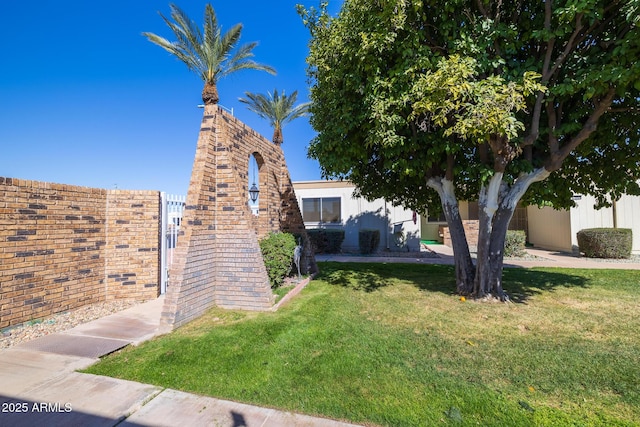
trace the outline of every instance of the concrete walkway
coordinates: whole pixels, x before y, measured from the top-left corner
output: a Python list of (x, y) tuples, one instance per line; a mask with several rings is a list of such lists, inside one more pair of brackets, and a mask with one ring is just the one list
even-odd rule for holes
[[(527, 248), (527, 252), (534, 257), (530, 259), (507, 259), (504, 263), (504, 267), (522, 267), (526, 268), (537, 267), (548, 267), (594, 269), (619, 269), (640, 270), (640, 262), (616, 261), (599, 260), (576, 256), (572, 254), (531, 248)], [(324, 261), (347, 262), (378, 262), (401, 263), (437, 264), (454, 265), (453, 252), (450, 247), (442, 245), (427, 245), (429, 250), (435, 253), (438, 257), (413, 257), (408, 254), (401, 256), (386, 257), (378, 254), (365, 256), (335, 254), (326, 254), (316, 255), (316, 260), (320, 262)]]
[(327, 427), (354, 426), (345, 423), (201, 396), (140, 383), (76, 372), (97, 362), (99, 357), (130, 344), (137, 344), (159, 334), (159, 323), (164, 297), (135, 306), (123, 311), (76, 327), (62, 333), (51, 334), (8, 349), (0, 350), (0, 426), (159, 426), (281, 427), (286, 426)]
[[(353, 425), (346, 423), (221, 400), (134, 382), (75, 372), (97, 362), (99, 357), (130, 344), (135, 345), (159, 334), (159, 322), (163, 301), (163, 297), (76, 327), (67, 331), (39, 338), (9, 349), (0, 350), (0, 426), (32, 426), (36, 425), (59, 426), (218, 426), (227, 427), (281, 426), (336, 427)], [(559, 253), (530, 249), (529, 253), (536, 256), (534, 260), (505, 262), (505, 266), (531, 267), (536, 266), (554, 267), (640, 269), (640, 263), (601, 262)], [(317, 256), (317, 261), (366, 262), (406, 262), (438, 264), (453, 264), (453, 254), (448, 247), (439, 244), (428, 247), (438, 254), (438, 258), (323, 255)]]

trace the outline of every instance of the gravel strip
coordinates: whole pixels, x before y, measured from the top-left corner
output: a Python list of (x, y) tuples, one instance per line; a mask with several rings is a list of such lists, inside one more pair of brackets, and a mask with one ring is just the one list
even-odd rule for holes
[(590, 258), (583, 256), (577, 257), (577, 258), (585, 260), (598, 262), (617, 263), (640, 263), (640, 255), (638, 255), (632, 254), (630, 258), (611, 259), (599, 258)]
[(140, 301), (130, 300), (118, 300), (87, 305), (71, 311), (61, 313), (42, 319), (30, 321), (14, 327), (3, 329), (0, 334), (0, 349), (7, 348), (50, 334), (65, 331), (79, 325), (126, 309), (140, 303)]

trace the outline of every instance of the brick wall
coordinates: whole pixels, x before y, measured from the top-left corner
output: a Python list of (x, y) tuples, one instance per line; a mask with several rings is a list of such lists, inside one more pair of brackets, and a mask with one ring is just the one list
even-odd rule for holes
[(105, 257), (106, 261), (105, 274), (106, 299), (125, 299), (148, 300), (158, 296), (160, 285), (160, 254), (161, 230), (160, 193), (155, 191), (108, 190), (106, 200), (106, 221), (105, 230), (106, 236)]
[[(478, 238), (479, 222), (478, 220), (462, 220), (463, 226), (467, 240), (470, 249), (475, 250), (477, 247)], [(448, 226), (440, 226), (440, 233), (443, 237), (443, 244), (452, 248), (452, 244)]]
[[(158, 296), (159, 192), (131, 192), (120, 190), (108, 190), (0, 177), (0, 328), (90, 304), (116, 298), (149, 299)], [(129, 251), (119, 253), (115, 246), (128, 245)], [(144, 225), (138, 221), (144, 218)], [(132, 221), (136, 230), (130, 226)]]
[[(271, 231), (296, 231), (306, 236), (302, 219), (293, 190), (281, 147), (275, 145), (215, 105), (207, 105), (205, 109), (200, 131), (182, 225), (181, 232), (174, 255), (162, 318), (163, 328), (172, 329), (196, 318), (213, 306), (254, 310), (267, 310), (273, 306), (274, 299), (258, 243), (259, 239)], [(249, 161), (251, 154), (257, 159), (260, 195), (257, 218), (248, 207)], [(308, 249), (303, 265), (315, 268), (313, 253)]]
[[(463, 226), (469, 247), (473, 250), (477, 249), (479, 226), (479, 221), (477, 220), (463, 220)], [(518, 207), (516, 209), (508, 227), (509, 230), (524, 230), (528, 236), (527, 213), (526, 208)], [(447, 246), (452, 247), (451, 239), (448, 226), (442, 224), (439, 228), (439, 233), (443, 238), (443, 244)], [(477, 219), (477, 211), (475, 215)]]

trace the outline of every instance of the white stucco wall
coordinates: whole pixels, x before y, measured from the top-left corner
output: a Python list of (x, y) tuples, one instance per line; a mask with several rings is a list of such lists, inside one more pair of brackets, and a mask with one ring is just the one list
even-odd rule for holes
[(545, 249), (567, 252), (572, 252), (570, 212), (565, 210), (561, 211), (548, 207), (539, 208), (535, 206), (527, 206), (528, 230), (528, 239), (534, 246)]
[(617, 210), (617, 227), (622, 228), (632, 228), (633, 237), (632, 252), (636, 254), (640, 254), (640, 196), (630, 196), (624, 195), (617, 203), (616, 212)]
[(341, 220), (340, 224), (311, 222), (305, 222), (305, 228), (343, 228), (345, 232), (345, 238), (342, 248), (344, 252), (359, 252), (358, 235), (360, 229), (376, 229), (380, 230), (381, 241), (378, 250), (403, 251), (420, 251), (420, 221), (418, 217), (415, 225), (413, 221), (413, 212), (400, 207), (395, 207), (381, 199), (370, 202), (362, 198), (353, 198), (353, 192), (355, 187), (349, 183), (334, 181), (306, 181), (293, 183), (299, 205), (302, 209), (302, 199), (313, 198), (339, 197), (341, 201)]
[[(577, 232), (586, 228), (606, 228), (614, 226), (613, 217), (613, 208), (594, 209), (596, 201), (593, 196), (577, 196), (575, 201), (577, 205), (569, 210), (559, 211), (548, 207), (540, 208), (529, 206), (527, 210), (529, 231), (529, 241), (535, 246), (546, 249), (570, 252), (577, 249)], [(633, 235), (632, 253), (640, 253), (640, 196), (624, 196), (616, 203), (617, 223), (617, 228), (631, 228)]]
[(577, 249), (577, 232), (586, 228), (613, 228), (613, 212), (611, 208), (604, 208), (597, 210), (594, 207), (596, 200), (593, 196), (576, 196), (580, 198), (575, 201), (577, 206), (570, 209), (571, 223), (572, 228), (571, 233), (572, 245)]
[[(571, 209), (571, 219), (573, 232), (572, 237), (572, 243), (577, 246), (577, 232), (585, 228), (605, 228), (614, 226), (614, 212), (613, 207), (604, 208), (597, 210), (593, 207), (596, 202), (595, 198), (591, 196), (582, 196), (581, 199), (576, 201), (577, 207)], [(617, 228), (628, 228), (632, 229), (633, 240), (632, 249), (632, 253), (640, 253), (640, 196), (634, 196), (624, 195), (616, 203)]]

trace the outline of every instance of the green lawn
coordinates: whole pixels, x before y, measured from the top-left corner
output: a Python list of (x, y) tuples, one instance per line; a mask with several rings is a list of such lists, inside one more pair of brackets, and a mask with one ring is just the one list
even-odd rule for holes
[(450, 266), (394, 264), (320, 263), (322, 273), (297, 297), (274, 314), (215, 310), (171, 334), (112, 355), (87, 370), (92, 373), (113, 376), (211, 396), (370, 425), (401, 426), (462, 425), (529, 426), (639, 425), (640, 415), (640, 272), (619, 270), (505, 269), (505, 287), (512, 296), (513, 303), (462, 301), (450, 291), (454, 290), (453, 270)]

